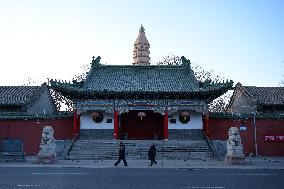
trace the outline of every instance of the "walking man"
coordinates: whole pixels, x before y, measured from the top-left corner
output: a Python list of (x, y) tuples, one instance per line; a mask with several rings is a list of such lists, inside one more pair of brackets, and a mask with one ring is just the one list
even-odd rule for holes
[(121, 142), (120, 141), (120, 146), (118, 155), (118, 159), (116, 163), (113, 165), (117, 166), (120, 162), (122, 159), (124, 163), (124, 166), (128, 166), (125, 158), (125, 145)]
[(149, 149), (148, 152), (149, 160), (151, 160), (150, 166), (154, 165), (153, 164), (153, 163), (157, 164), (156, 160), (155, 159), (156, 153), (156, 149), (155, 144), (152, 144)]

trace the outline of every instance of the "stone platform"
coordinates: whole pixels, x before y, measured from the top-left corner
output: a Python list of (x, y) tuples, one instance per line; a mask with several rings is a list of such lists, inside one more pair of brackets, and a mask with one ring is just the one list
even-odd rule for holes
[(54, 155), (48, 156), (38, 155), (37, 158), (37, 160), (33, 163), (38, 164), (56, 164), (57, 162), (57, 157)]
[(245, 156), (236, 156), (226, 155), (225, 158), (225, 164), (228, 165), (244, 165), (246, 164), (245, 160)]

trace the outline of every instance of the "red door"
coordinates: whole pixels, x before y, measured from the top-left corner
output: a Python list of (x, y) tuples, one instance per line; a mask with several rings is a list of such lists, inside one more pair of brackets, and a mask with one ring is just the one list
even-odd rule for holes
[[(163, 134), (163, 118), (164, 116), (159, 113), (157, 113), (153, 111), (128, 111), (130, 112), (121, 114), (121, 134), (120, 132), (121, 139), (140, 140), (144, 140), (163, 139), (162, 132)], [(142, 118), (141, 115), (145, 115)]]

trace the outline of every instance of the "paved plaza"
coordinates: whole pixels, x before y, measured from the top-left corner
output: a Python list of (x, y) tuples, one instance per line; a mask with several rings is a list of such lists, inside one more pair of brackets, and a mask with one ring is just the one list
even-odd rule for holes
[[(214, 168), (228, 169), (232, 168), (245, 169), (284, 169), (284, 157), (246, 157), (246, 165), (227, 165), (222, 161), (218, 161), (214, 159), (198, 159), (183, 161), (185, 160), (159, 160), (157, 164), (152, 166), (153, 167), (149, 166), (150, 162), (149, 160), (127, 160), (129, 166), (124, 167), (122, 163), (117, 166), (117, 168), (188, 168), (207, 169)], [(56, 168), (63, 167), (69, 167), (80, 168), (78, 167), (87, 168), (112, 168), (116, 166), (114, 166), (115, 160), (60, 160), (55, 164), (37, 164), (33, 163), (36, 159), (36, 157), (28, 156), (25, 162), (21, 162), (5, 161), (0, 162), (0, 167), (58, 167)]]

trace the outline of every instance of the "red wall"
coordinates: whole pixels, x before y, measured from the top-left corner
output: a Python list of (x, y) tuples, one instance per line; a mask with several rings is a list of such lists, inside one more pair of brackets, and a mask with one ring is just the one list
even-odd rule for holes
[(45, 120), (40, 120), (39, 122), (36, 120), (1, 120), (0, 123), (0, 139), (9, 138), (18, 138), (23, 139), (24, 143), (24, 150), (26, 154), (26, 155), (30, 155), (37, 154), (39, 150), (39, 147), (41, 139), (42, 128), (45, 126), (52, 126), (54, 130), (54, 135), (55, 139), (59, 140), (62, 139), (72, 139), (73, 119), (71, 118), (65, 118), (67, 119)]
[[(38, 153), (41, 137), (42, 128), (48, 125), (52, 126), (55, 131), (54, 135), (56, 140), (65, 139), (72, 139), (73, 135), (73, 118), (64, 118), (66, 119), (46, 120), (39, 120), (39, 124), (37, 120), (0, 120), (0, 139), (9, 138), (20, 138), (24, 140), (24, 150), (27, 155), (32, 155)], [(234, 126), (240, 128), (241, 125), (245, 125), (247, 129), (244, 131), (240, 131), (241, 136), (245, 154), (248, 155), (251, 153), (255, 154), (254, 133), (254, 129), (253, 118), (243, 119), (244, 120), (236, 119), (232, 119), (218, 118), (210, 117), (208, 121), (208, 130), (207, 132), (211, 140), (222, 140), (226, 141), (228, 138), (228, 132), (229, 128)], [(264, 135), (284, 134), (284, 120), (278, 119), (256, 119), (257, 137), (258, 155), (265, 156), (284, 156), (284, 142), (268, 142), (264, 141)]]
[[(243, 119), (244, 120), (236, 119), (209, 118), (209, 136), (211, 140), (228, 140), (228, 131), (230, 127), (237, 127), (240, 129), (241, 124), (246, 126), (246, 131), (239, 131), (242, 139), (242, 143), (244, 147), (244, 152), (247, 156), (251, 153), (255, 154), (254, 133), (254, 129), (253, 118)], [(265, 156), (284, 156), (284, 142), (268, 142), (264, 141), (264, 135), (284, 134), (284, 120), (278, 119), (256, 119), (256, 132), (258, 155)]]

